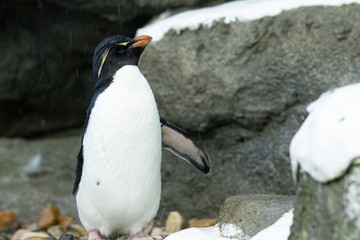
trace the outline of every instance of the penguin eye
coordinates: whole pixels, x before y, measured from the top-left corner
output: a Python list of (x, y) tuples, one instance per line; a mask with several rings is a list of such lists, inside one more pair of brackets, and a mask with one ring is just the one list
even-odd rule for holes
[(128, 42), (120, 42), (122, 43), (118, 43), (117, 46), (117, 51), (119, 54), (123, 53), (125, 49), (126, 49), (128, 44), (130, 43)]

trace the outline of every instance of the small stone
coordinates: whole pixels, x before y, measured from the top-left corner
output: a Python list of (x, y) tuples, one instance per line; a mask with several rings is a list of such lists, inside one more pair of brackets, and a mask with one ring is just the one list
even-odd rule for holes
[(79, 239), (71, 234), (67, 233), (65, 234), (64, 234), (58, 239), (61, 240), (77, 240)]
[(164, 235), (164, 231), (162, 229), (158, 227), (154, 227), (152, 230), (150, 235), (153, 236), (157, 236)]
[(73, 224), (69, 226), (70, 233), (77, 237), (88, 236), (88, 232), (86, 231), (84, 227), (83, 227), (78, 224)]
[(20, 240), (23, 234), (27, 232), (31, 232), (29, 230), (25, 229), (20, 229), (16, 231), (12, 237), (11, 240)]
[(4, 211), (0, 212), (0, 227), (5, 227), (5, 228), (9, 227), (13, 227), (18, 225), (17, 221), (17, 217), (13, 212), (9, 211)]
[(47, 233), (41, 232), (26, 232), (21, 236), (20, 240), (49, 240), (50, 238), (50, 237)]
[(62, 236), (63, 232), (61, 228), (60, 227), (60, 226), (55, 225), (57, 226), (52, 226), (47, 229), (47, 232), (52, 236), (57, 239), (58, 239)]
[(166, 222), (165, 228), (167, 233), (173, 233), (181, 230), (184, 222), (183, 218), (179, 212), (175, 211), (171, 212), (170, 212)]
[(37, 223), (31, 223), (33, 224), (29, 224), (27, 227), (27, 230), (32, 231), (38, 231), (40, 229)]
[(63, 215), (59, 218), (59, 222), (58, 224), (62, 230), (62, 231), (66, 231), (66, 230), (74, 219), (75, 219), (75, 217), (68, 213)]
[(8, 236), (3, 233), (1, 233), (0, 236), (0, 240), (9, 240), (9, 238), (7, 237)]
[(51, 205), (47, 205), (41, 212), (39, 216), (38, 222), (38, 226), (42, 229), (46, 229), (49, 228), (49, 227), (57, 224), (59, 216), (60, 216), (60, 210), (56, 207)]
[(191, 219), (189, 221), (188, 220), (189, 228), (192, 227), (207, 227), (215, 225), (216, 219)]

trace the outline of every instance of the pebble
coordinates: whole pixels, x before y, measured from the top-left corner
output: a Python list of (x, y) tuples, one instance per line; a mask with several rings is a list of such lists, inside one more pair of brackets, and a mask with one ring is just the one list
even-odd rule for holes
[(188, 222), (189, 228), (194, 227), (207, 227), (215, 225), (216, 219), (212, 219), (208, 218), (210, 219), (190, 219)]
[(175, 211), (171, 211), (173, 212), (170, 212), (168, 218), (167, 217), (165, 228), (167, 233), (173, 233), (181, 230), (184, 223), (184, 220), (182, 216), (179, 212)]
[(31, 223), (33, 224), (29, 224), (27, 227), (27, 230), (32, 231), (38, 231), (40, 229), (37, 223)]
[(78, 224), (73, 224), (69, 226), (69, 229), (70, 233), (77, 237), (88, 236), (88, 232), (85, 229), (85, 228)]
[(61, 228), (59, 227), (61, 226), (55, 225), (57, 226), (52, 226), (47, 229), (47, 232), (53, 237), (57, 239), (58, 239), (62, 236), (63, 232)]
[(69, 214), (65, 214), (63, 215), (59, 218), (59, 222), (58, 224), (62, 230), (62, 231), (66, 231), (68, 227), (69, 227), (71, 223), (75, 218), (75, 217), (68, 213)]
[(25, 229), (20, 229), (16, 231), (12, 237), (11, 240), (20, 240), (23, 234), (27, 232), (31, 232), (29, 230)]
[(67, 234), (63, 234), (59, 239), (60, 240), (78, 240), (78, 238), (70, 234), (66, 233)]
[(41, 212), (39, 216), (38, 222), (37, 222), (39, 227), (42, 229), (46, 229), (49, 228), (49, 227), (57, 224), (60, 214), (60, 210), (56, 207), (51, 205), (47, 205)]
[(0, 228), (1, 228), (6, 231), (7, 229), (16, 228), (18, 226), (17, 217), (13, 212), (9, 211), (1, 211), (0, 214)]
[(0, 234), (0, 240), (9, 240), (9, 238), (4, 234)]
[(164, 231), (162, 229), (158, 227), (154, 227), (152, 230), (150, 235), (153, 236), (157, 236), (164, 235)]
[(20, 240), (49, 240), (50, 238), (50, 237), (47, 233), (41, 232), (27, 232), (23, 233)]

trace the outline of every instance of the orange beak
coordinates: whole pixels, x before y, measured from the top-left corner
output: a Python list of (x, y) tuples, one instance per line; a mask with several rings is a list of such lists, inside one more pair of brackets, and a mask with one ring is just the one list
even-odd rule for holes
[(134, 47), (144, 47), (149, 44), (152, 39), (152, 37), (145, 35), (140, 35), (142, 36), (138, 36), (133, 39), (137, 41), (138, 42), (136, 42), (131, 46)]

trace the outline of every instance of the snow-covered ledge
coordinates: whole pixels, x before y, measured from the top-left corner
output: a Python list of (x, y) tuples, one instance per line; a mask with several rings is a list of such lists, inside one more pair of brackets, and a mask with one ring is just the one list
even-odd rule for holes
[(291, 164), (294, 178), (296, 176), (299, 168), (312, 176), (316, 180), (320, 182), (327, 182), (342, 176), (349, 167), (360, 155), (360, 149), (359, 145), (360, 141), (360, 83), (358, 83), (333, 90), (322, 94), (319, 99), (312, 103), (306, 109), (310, 113), (292, 140), (290, 147), (290, 152)]
[[(293, 209), (283, 215), (277, 222), (256, 234), (255, 236), (249, 239), (247, 236), (243, 238), (237, 238), (235, 239), (242, 240), (267, 240), (271, 239), (282, 240), (287, 240), (290, 233), (290, 229), (293, 222)], [(230, 240), (234, 238), (226, 238), (222, 236), (220, 232), (219, 225), (216, 225), (212, 227), (202, 228), (192, 228), (186, 229), (170, 235), (165, 240)], [(236, 235), (241, 231), (234, 226), (228, 231), (232, 231), (232, 235)]]
[(249, 0), (245, 1), (242, 0), (238, 1), (234, 1), (221, 4), (216, 6), (210, 7), (187, 11), (168, 17), (160, 17), (152, 23), (139, 29), (135, 35), (149, 35), (153, 37), (153, 42), (158, 41), (170, 30), (175, 30), (178, 34), (181, 30), (188, 29), (193, 30), (197, 29), (202, 25), (210, 28), (215, 21), (223, 20), (226, 24), (233, 21), (249, 21), (261, 18), (265, 16), (274, 16), (282, 12), (281, 11), (293, 9), (305, 6), (314, 6), (318, 5), (323, 6), (338, 6), (343, 4), (360, 3), (360, 0), (305, 0), (301, 1), (281, 0)]

